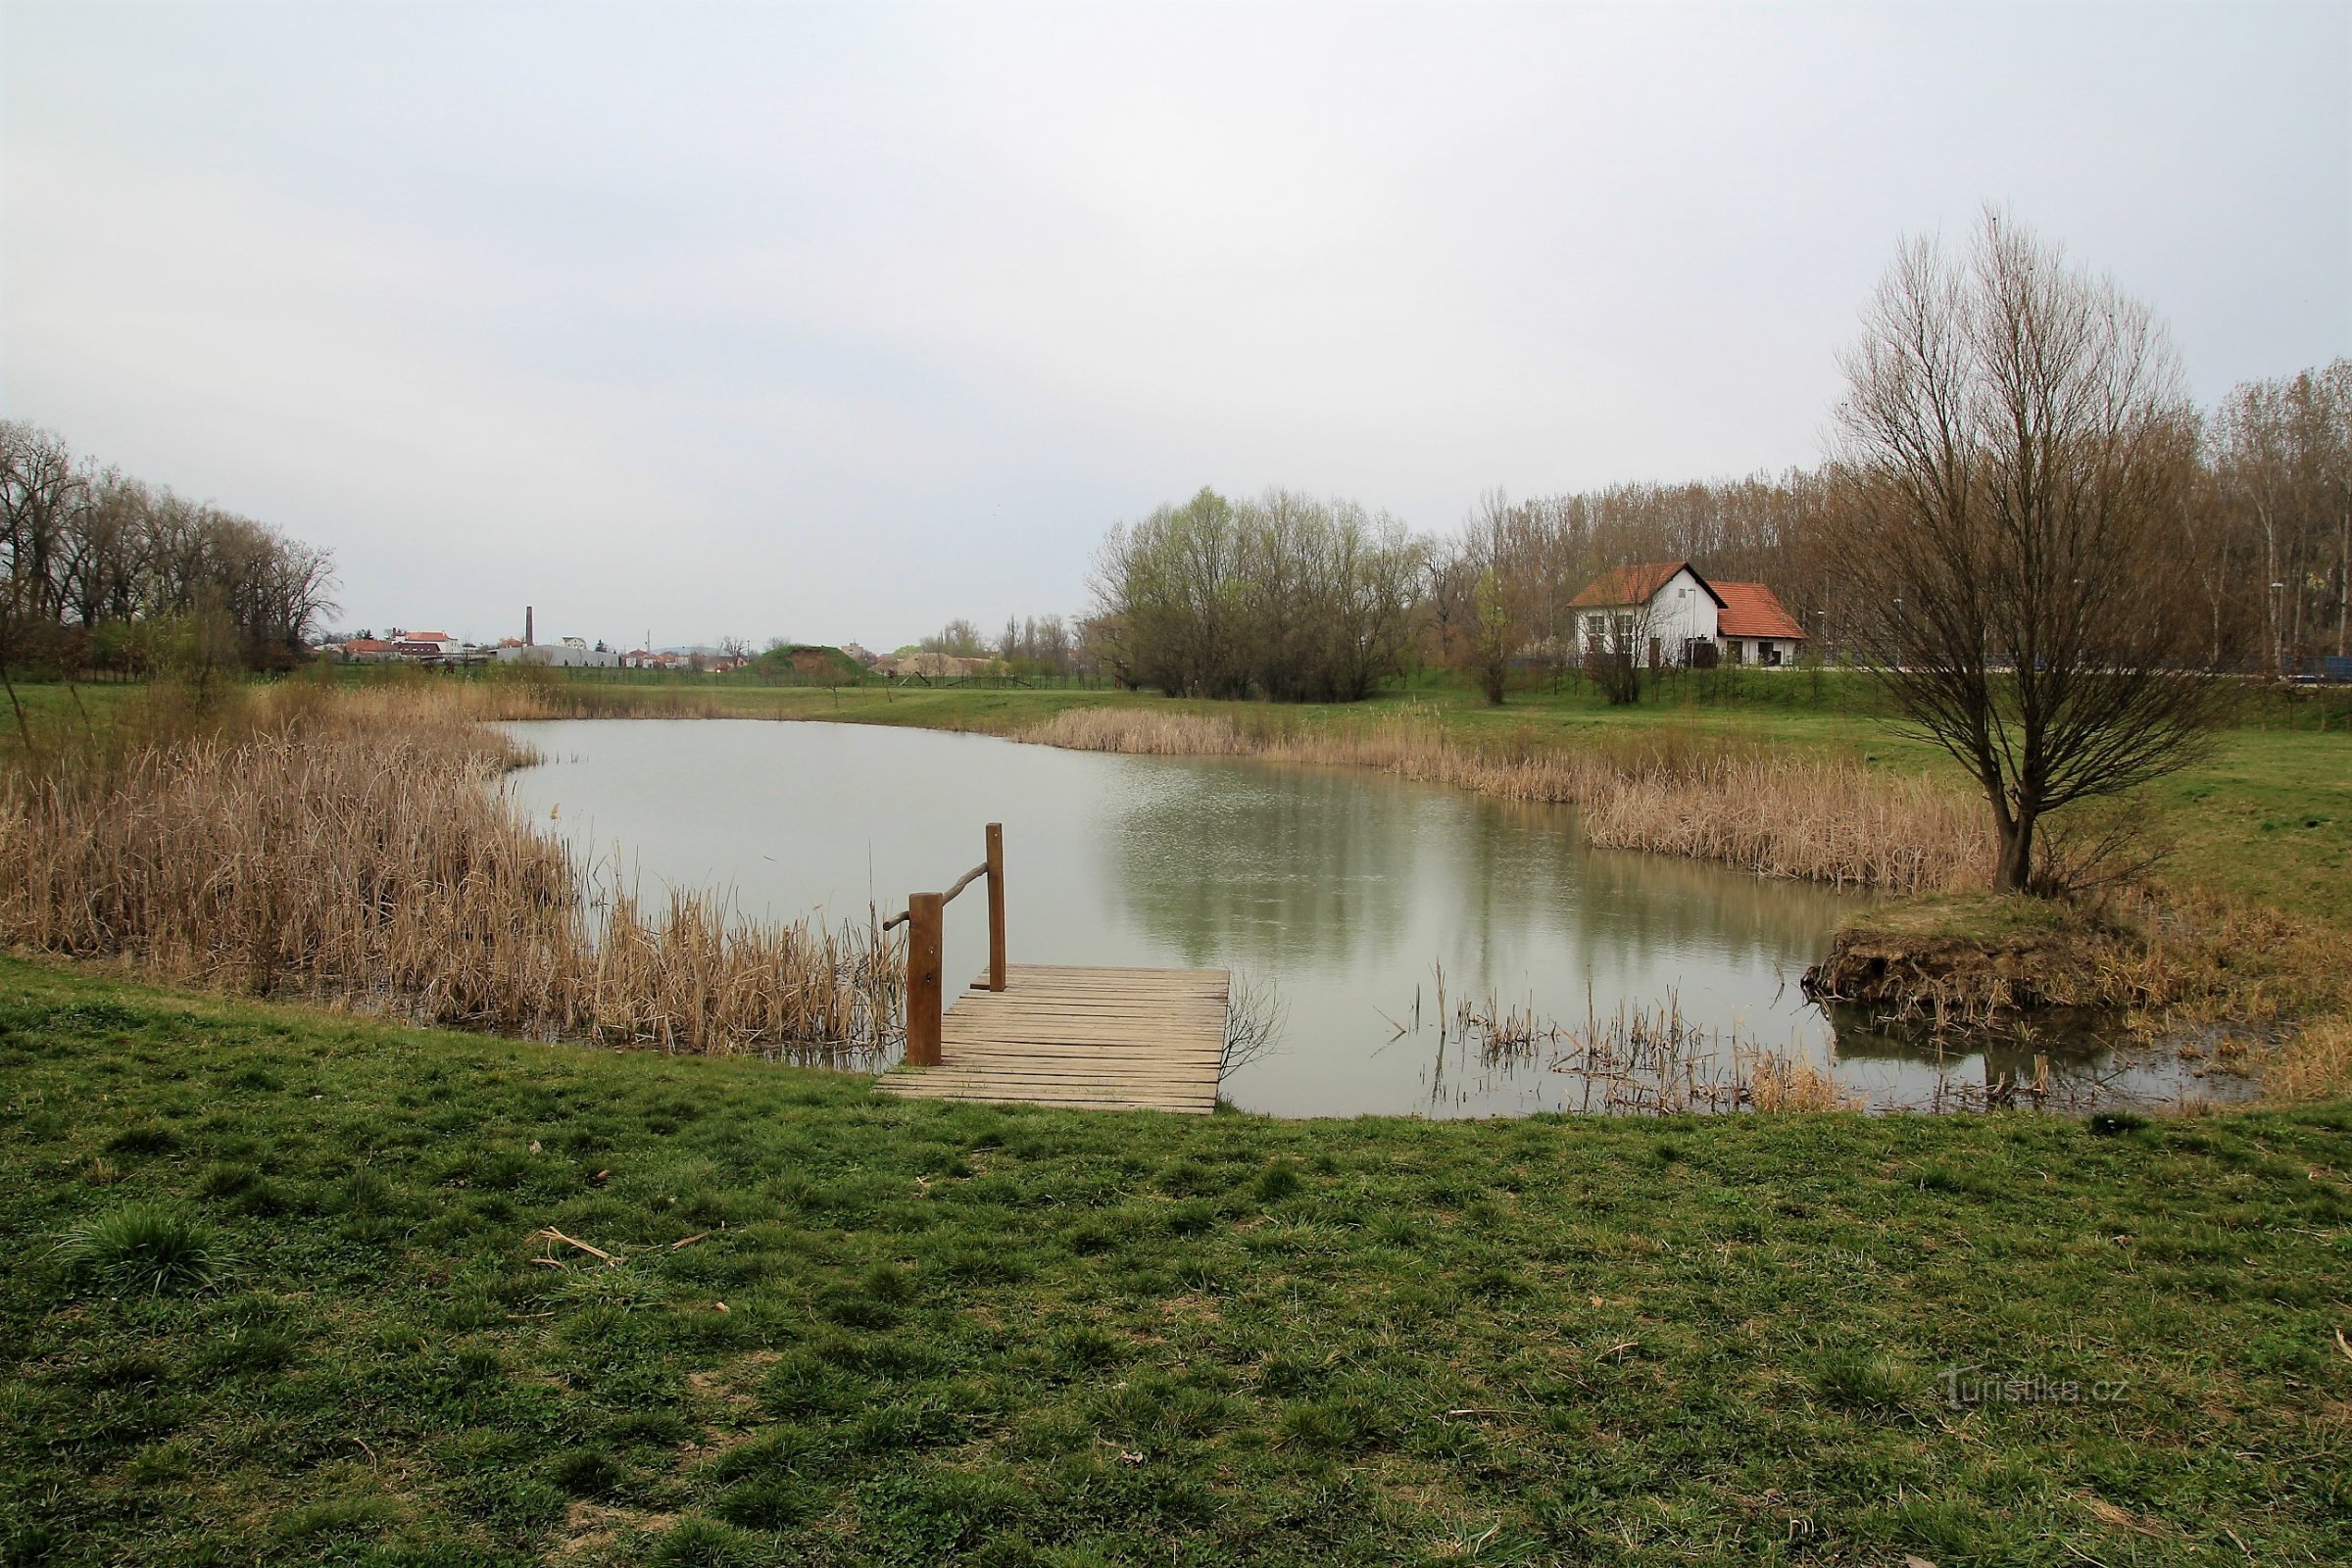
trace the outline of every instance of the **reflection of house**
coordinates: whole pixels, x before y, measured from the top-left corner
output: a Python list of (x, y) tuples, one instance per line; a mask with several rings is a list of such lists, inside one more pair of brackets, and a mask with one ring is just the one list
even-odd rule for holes
[(1571, 601), (1587, 652), (1618, 654), (1651, 664), (1680, 663), (1705, 667), (1722, 661), (1779, 665), (1794, 662), (1806, 635), (1769, 587), (1760, 583), (1710, 581), (1686, 561), (1622, 566), (1604, 572)]

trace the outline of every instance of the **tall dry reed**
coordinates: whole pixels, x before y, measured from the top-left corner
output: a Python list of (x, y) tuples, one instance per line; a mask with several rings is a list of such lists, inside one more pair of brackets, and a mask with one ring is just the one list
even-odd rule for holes
[(560, 841), (521, 818), (499, 780), (521, 757), (505, 739), (469, 721), (476, 702), (452, 683), (434, 690), (268, 693), (213, 731), (21, 768), (0, 781), (0, 943), (69, 956), (124, 959), (156, 978), (344, 1004), (432, 1023), (707, 1053), (776, 1052), (807, 1058), (869, 1048), (894, 1026), (900, 978), (895, 944), (871, 930), (730, 921), (715, 896), (679, 891), (652, 912), (627, 889), (577, 864)]
[(1256, 756), (1275, 760), (1361, 766), (1513, 799), (1573, 805), (1594, 845), (1714, 859), (1769, 875), (1912, 893), (1980, 885), (1989, 879), (1990, 849), (1981, 810), (1971, 801), (1927, 777), (1871, 769), (1856, 761), (1790, 758), (1672, 730), (1544, 746), (1519, 736), (1477, 744), (1451, 735), (1431, 715), (1409, 711), (1367, 724), (1298, 726), (1267, 720), (1246, 726), (1225, 715), (1128, 708), (1071, 710), (1018, 735), (1023, 740), (1077, 749), (1154, 755)]
[(2279, 1044), (2260, 1066), (2261, 1081), (2268, 1096), (2275, 1101), (2290, 1102), (2344, 1099), (2352, 1096), (2352, 1016), (2339, 1014), (2310, 1020)]

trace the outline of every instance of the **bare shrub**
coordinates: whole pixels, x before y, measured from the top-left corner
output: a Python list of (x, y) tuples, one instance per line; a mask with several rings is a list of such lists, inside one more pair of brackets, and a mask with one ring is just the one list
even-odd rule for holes
[(1249, 1064), (1278, 1053), (1287, 1007), (1271, 975), (1236, 970), (1230, 980), (1225, 1045), (1219, 1075), (1222, 1080)]

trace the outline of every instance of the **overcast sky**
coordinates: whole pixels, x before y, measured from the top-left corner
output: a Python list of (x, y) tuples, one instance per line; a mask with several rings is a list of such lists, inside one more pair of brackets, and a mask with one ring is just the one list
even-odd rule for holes
[(2169, 318), (2199, 398), (2352, 352), (2352, 5), (1340, 6), (0, 6), (0, 413), (54, 427), (80, 450), (335, 549), (348, 627), (396, 623), (495, 638), (536, 604), (541, 636), (906, 642), (948, 618), (1082, 609), (1088, 559), (1103, 527), (1201, 486), (1343, 493), (1430, 530), (1451, 528), (1488, 486), (1520, 495), (1813, 463), (1860, 304), (1905, 232), (1958, 233), (1992, 199), (2116, 276)]

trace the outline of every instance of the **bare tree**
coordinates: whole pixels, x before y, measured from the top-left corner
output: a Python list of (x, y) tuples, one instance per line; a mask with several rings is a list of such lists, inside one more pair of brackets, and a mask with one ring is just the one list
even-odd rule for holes
[(1499, 490), (1484, 494), (1457, 546), (1429, 558), (1428, 609), (1442, 663), (1476, 686), (1490, 706), (1504, 702), (1512, 660), (1531, 639), (1525, 600), (1542, 594), (1545, 583), (1526, 559), (1523, 515)]
[(2281, 673), (2332, 641), (2336, 654), (2344, 654), (2352, 612), (2352, 361), (2338, 360), (2323, 370), (2240, 385), (2222, 400), (2208, 425), (2217, 526), (2240, 561), (2231, 582), (2264, 622), (2267, 664)]
[(956, 658), (987, 658), (990, 651), (975, 624), (968, 618), (952, 619), (940, 632), (921, 639), (921, 651)]
[(2210, 650), (2190, 572), (2181, 568), (2178, 516), (2194, 457), (2194, 421), (2167, 337), (2148, 310), (2000, 213), (1988, 211), (1965, 258), (1951, 259), (1931, 239), (1906, 242), (1865, 313), (1862, 340), (1842, 358), (1850, 388), (1838, 411), (1840, 475), (1850, 492), (1834, 557), (1850, 590), (1855, 643), (1915, 728), (1962, 761), (1986, 794), (1997, 834), (1996, 891), (2037, 890), (2035, 834), (2044, 816), (2080, 801), (2122, 793), (2180, 765), (2195, 753), (2214, 710)]
[(1583, 671), (1613, 707), (1639, 703), (1646, 674), (1654, 673), (1662, 660), (1652, 630), (1651, 589), (1632, 567), (1618, 567), (1604, 577), (1630, 586), (1607, 596), (1627, 601), (1582, 612)]

